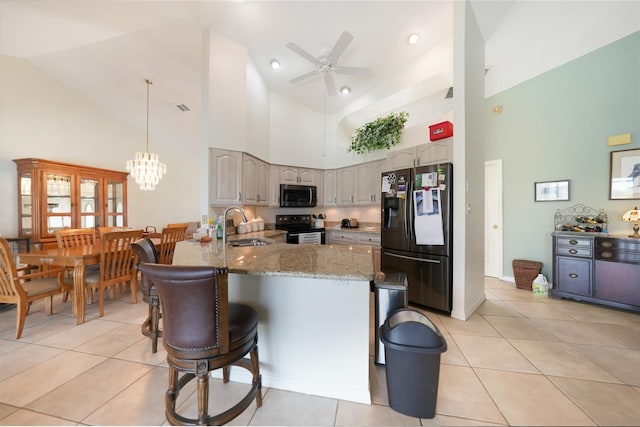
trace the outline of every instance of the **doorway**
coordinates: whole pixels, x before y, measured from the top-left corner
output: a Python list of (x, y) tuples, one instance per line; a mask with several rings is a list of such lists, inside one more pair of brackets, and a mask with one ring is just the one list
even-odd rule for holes
[(502, 159), (485, 161), (485, 266), (484, 271), (486, 276), (501, 278), (503, 274), (503, 216), (502, 218), (503, 207), (502, 192), (503, 194), (502, 173)]

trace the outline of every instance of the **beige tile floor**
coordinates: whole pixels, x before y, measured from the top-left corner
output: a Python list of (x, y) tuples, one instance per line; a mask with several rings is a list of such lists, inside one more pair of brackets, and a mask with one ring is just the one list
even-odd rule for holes
[[(272, 389), (263, 389), (264, 403), (260, 410), (253, 405), (231, 424), (238, 425), (371, 425), (555, 425), (640, 425), (640, 315), (584, 303), (538, 297), (496, 279), (486, 278), (485, 283), (486, 300), (466, 323), (432, 312), (425, 312), (441, 330), (448, 343), (448, 350), (442, 355), (436, 418), (418, 419), (399, 414), (388, 406), (385, 369), (371, 364), (372, 406)], [(77, 327), (68, 302), (56, 301), (53, 316), (45, 316), (42, 303), (33, 305), (21, 340), (14, 340), (15, 310), (0, 312), (0, 425), (166, 425), (164, 414), (164, 392), (168, 381), (164, 350), (152, 355), (149, 340), (140, 333), (139, 327), (147, 312), (145, 303), (132, 304), (124, 294), (115, 301), (107, 301), (104, 318), (98, 318), (96, 304), (88, 307), (87, 322)], [(211, 405), (222, 410), (246, 389), (247, 385), (212, 380)], [(192, 387), (181, 396), (181, 409), (193, 413), (196, 403)]]

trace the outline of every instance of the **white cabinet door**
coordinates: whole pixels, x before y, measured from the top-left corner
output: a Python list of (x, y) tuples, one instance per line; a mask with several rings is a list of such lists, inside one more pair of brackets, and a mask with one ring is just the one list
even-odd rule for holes
[(319, 186), (319, 175), (321, 171), (314, 169), (303, 168), (299, 168), (298, 171), (299, 183), (302, 185), (312, 185)]
[(330, 234), (330, 244), (337, 244), (335, 245), (344, 244), (346, 245), (351, 244), (357, 244), (357, 238), (356, 233), (342, 232), (336, 231), (332, 231), (328, 234)]
[(257, 190), (257, 173), (258, 159), (244, 153), (243, 158), (243, 204), (253, 205), (257, 204), (258, 199)]
[(385, 160), (381, 160), (373, 162), (372, 173), (371, 180), (372, 178), (372, 198), (373, 202), (372, 204), (376, 205), (380, 203), (380, 199), (382, 190), (382, 184), (381, 180), (382, 172), (384, 172), (385, 164)]
[(265, 162), (259, 161), (257, 165), (256, 181), (257, 195), (257, 205), (267, 206), (269, 204), (270, 186), (269, 187), (270, 170), (269, 165)]
[(249, 155), (243, 154), (243, 204), (252, 205), (268, 205), (269, 165), (261, 160)]
[(217, 149), (210, 149), (210, 161), (209, 165), (210, 187), (210, 204), (214, 206), (228, 206), (234, 204), (241, 203), (242, 199), (242, 167), (243, 161), (241, 152)]
[(337, 170), (337, 205), (342, 206), (354, 205), (354, 191), (355, 167), (348, 167), (346, 168), (342, 168)]
[(315, 169), (291, 167), (292, 166), (281, 166), (280, 171), (280, 183), (287, 184), (310, 185), (319, 185), (319, 174), (323, 171)]
[(360, 164), (355, 167), (355, 181), (354, 204), (359, 205), (368, 205), (373, 204), (373, 166), (372, 161), (368, 163)]
[(280, 166), (280, 183), (285, 184), (299, 184), (298, 177), (298, 168), (287, 166)]
[(444, 163), (453, 162), (453, 138), (448, 138), (436, 141), (416, 146), (416, 165), (421, 166)]
[(337, 181), (336, 170), (325, 170), (323, 178), (323, 187), (322, 206), (336, 206), (337, 202), (336, 183)]
[(280, 166), (274, 165), (269, 165), (269, 206), (274, 207), (279, 207), (280, 187)]
[(381, 238), (380, 234), (368, 233), (357, 233), (357, 241), (362, 244), (376, 246), (380, 246), (381, 242)]
[(416, 147), (411, 147), (409, 148), (392, 152), (387, 155), (386, 167), (386, 171), (390, 171), (395, 170), (413, 167), (416, 164), (414, 163), (416, 156)]

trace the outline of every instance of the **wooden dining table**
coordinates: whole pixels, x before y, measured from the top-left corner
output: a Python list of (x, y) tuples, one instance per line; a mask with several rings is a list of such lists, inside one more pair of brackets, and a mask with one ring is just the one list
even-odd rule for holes
[(80, 246), (68, 248), (54, 248), (34, 251), (27, 253), (17, 253), (18, 258), (21, 263), (35, 265), (56, 266), (73, 267), (73, 282), (74, 288), (73, 311), (76, 317), (77, 324), (84, 324), (85, 316), (85, 274), (87, 266), (100, 264), (101, 253), (100, 244), (95, 244), (91, 246)]

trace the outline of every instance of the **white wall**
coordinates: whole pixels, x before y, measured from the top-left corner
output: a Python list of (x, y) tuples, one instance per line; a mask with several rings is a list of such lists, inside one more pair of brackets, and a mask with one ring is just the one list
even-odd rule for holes
[[(127, 160), (133, 158), (135, 152), (144, 148), (145, 134), (110, 112), (97, 106), (90, 101), (25, 61), (0, 55), (0, 194), (4, 202), (0, 204), (0, 233), (7, 236), (17, 236), (17, 186), (16, 167), (12, 159), (33, 157), (124, 171)], [(130, 177), (128, 183), (128, 201), (129, 225), (135, 227), (150, 225), (161, 227), (170, 222), (199, 219), (198, 202), (201, 190), (197, 184), (197, 171), (191, 165), (196, 161), (180, 151), (173, 150), (151, 135), (150, 150), (160, 155), (161, 160), (168, 164), (168, 172), (154, 192), (142, 192)]]
[(271, 99), (270, 110), (271, 116), (270, 131), (271, 151), (270, 162), (274, 164), (290, 165), (315, 168), (321, 167), (324, 162), (324, 130), (323, 115), (275, 92), (271, 92)]
[(455, 93), (454, 100), (455, 129), (454, 136), (454, 205), (453, 304), (452, 317), (463, 320), (467, 319), (484, 299), (484, 117), (482, 113), (484, 106), (484, 43), (471, 7), (467, 1), (454, 3), (454, 89)]
[(209, 147), (247, 151), (247, 52), (246, 48), (216, 33), (210, 31), (205, 33), (205, 59), (207, 66), (208, 81), (204, 88), (206, 98), (204, 115), (207, 126), (206, 142)]
[(255, 156), (269, 162), (270, 156), (270, 90), (260, 75), (253, 62), (249, 60), (247, 66), (247, 147), (249, 152)]

